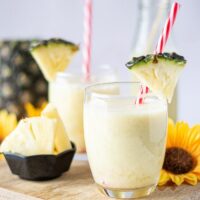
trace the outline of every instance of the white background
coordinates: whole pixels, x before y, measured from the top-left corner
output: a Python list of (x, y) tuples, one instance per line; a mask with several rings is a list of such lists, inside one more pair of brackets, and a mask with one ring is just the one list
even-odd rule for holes
[[(83, 6), (84, 0), (0, 0), (0, 39), (12, 39), (37, 38), (62, 37), (66, 39), (71, 40), (82, 45), (83, 29)], [(125, 69), (124, 64), (129, 56), (133, 38), (136, 28), (137, 12), (137, 0), (94, 0), (94, 14), (93, 49), (92, 60), (93, 66), (98, 66), (104, 64), (109, 64), (114, 67), (118, 68), (120, 73), (125, 74)], [(187, 67), (183, 73), (180, 81), (178, 95), (178, 118), (190, 122), (189, 124), (200, 123), (200, 67), (199, 63), (200, 55), (200, 0), (181, 0), (182, 7), (180, 12), (174, 29), (175, 43), (179, 53), (184, 55), (188, 61)], [(80, 53), (76, 58), (73, 64), (81, 67), (81, 61), (82, 57)]]

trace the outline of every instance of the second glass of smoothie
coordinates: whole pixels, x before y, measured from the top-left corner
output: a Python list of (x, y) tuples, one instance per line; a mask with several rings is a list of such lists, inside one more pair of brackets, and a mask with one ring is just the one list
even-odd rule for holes
[[(86, 89), (84, 109), (84, 124), (86, 148), (89, 162), (94, 179), (100, 190), (105, 194), (111, 197), (118, 198), (136, 198), (148, 195), (154, 190), (158, 182), (160, 171), (163, 163), (165, 150), (167, 122), (167, 104), (165, 100), (160, 99), (150, 92), (144, 97), (143, 104), (135, 104), (138, 95), (140, 90), (140, 84), (131, 82), (97, 84)], [(102, 92), (103, 88), (106, 92), (106, 87), (108, 91), (112, 88), (117, 88), (116, 93), (109, 94)]]
[[(54, 104), (57, 108), (65, 126), (67, 132), (71, 141), (73, 141), (76, 145), (78, 153), (84, 153), (85, 151), (84, 131), (83, 128), (83, 112), (84, 92), (85, 88), (89, 85), (94, 83), (105, 82), (109, 82), (116, 81), (116, 74), (109, 68), (103, 68), (98, 71), (97, 75), (92, 75), (89, 81), (85, 81), (83, 74), (79, 72), (58, 73), (55, 81), (49, 84), (49, 101)], [(114, 91), (106, 91), (111, 93)]]

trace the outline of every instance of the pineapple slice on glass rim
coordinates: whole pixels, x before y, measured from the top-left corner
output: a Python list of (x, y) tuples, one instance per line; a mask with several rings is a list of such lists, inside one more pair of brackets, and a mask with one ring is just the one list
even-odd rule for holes
[(147, 85), (152, 91), (165, 98), (167, 98), (168, 102), (171, 103), (176, 85), (181, 73), (184, 68), (186, 61), (184, 57), (179, 55), (175, 53), (160, 53), (156, 55), (152, 54), (151, 54), (144, 56), (137, 57), (133, 57), (131, 61), (130, 61), (126, 64), (127, 68), (131, 70), (143, 84)]

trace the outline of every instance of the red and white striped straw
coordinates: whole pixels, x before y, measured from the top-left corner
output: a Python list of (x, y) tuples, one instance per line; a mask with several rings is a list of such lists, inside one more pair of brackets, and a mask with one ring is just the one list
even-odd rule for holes
[[(162, 53), (164, 48), (166, 44), (170, 34), (173, 26), (176, 19), (177, 14), (180, 8), (180, 4), (178, 2), (174, 2), (172, 5), (170, 13), (165, 23), (165, 25), (160, 36), (155, 50), (155, 54)], [(141, 86), (140, 92), (140, 96), (139, 97), (136, 101), (136, 103), (142, 104), (143, 102), (144, 95), (148, 93), (149, 92), (149, 88), (146, 86)]]
[(162, 31), (162, 34), (161, 34), (157, 44), (155, 52), (156, 54), (161, 53), (162, 53), (164, 48), (166, 44), (170, 34), (173, 26), (176, 19), (177, 14), (180, 8), (180, 4), (178, 2), (174, 2), (171, 8), (171, 10), (167, 20), (166, 21), (164, 28)]
[(140, 86), (140, 91), (139, 98), (137, 98), (135, 103), (138, 104), (142, 104), (143, 103), (143, 99), (146, 93), (147, 94), (149, 92), (149, 88), (147, 86), (143, 85)]
[(84, 11), (84, 39), (83, 56), (83, 62), (82, 69), (84, 76), (84, 77), (87, 82), (90, 78), (91, 72), (91, 56), (92, 38), (92, 14), (93, 9), (92, 0), (85, 0)]

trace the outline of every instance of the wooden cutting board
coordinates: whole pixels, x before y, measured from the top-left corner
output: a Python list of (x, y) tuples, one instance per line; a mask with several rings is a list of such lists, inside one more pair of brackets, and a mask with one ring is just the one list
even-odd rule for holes
[[(87, 161), (74, 161), (72, 165), (70, 170), (62, 176), (56, 179), (49, 181), (35, 182), (23, 180), (14, 175), (12, 175), (6, 163), (2, 160), (0, 163), (0, 200), (36, 200), (40, 199), (71, 200), (108, 200), (109, 198), (101, 194), (97, 189), (92, 178), (90, 170)], [(172, 187), (158, 188), (152, 195), (144, 199), (151, 200), (200, 200), (200, 182), (197, 186), (193, 187), (194, 186), (185, 185), (178, 187)]]

